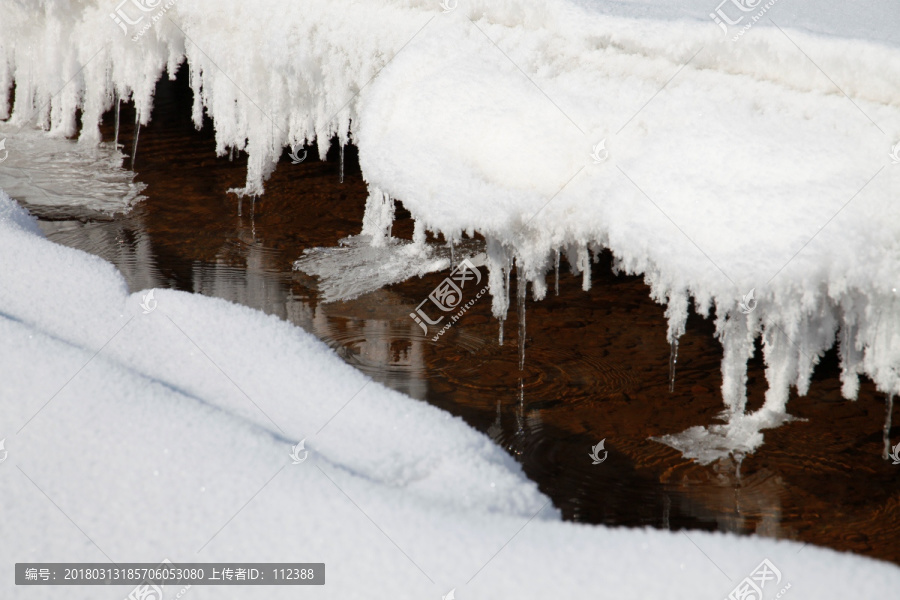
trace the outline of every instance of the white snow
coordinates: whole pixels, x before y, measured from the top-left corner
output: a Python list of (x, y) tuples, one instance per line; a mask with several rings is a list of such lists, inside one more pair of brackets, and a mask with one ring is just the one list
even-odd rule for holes
[[(780, 569), (795, 598), (873, 597), (900, 586), (900, 570), (894, 565), (790, 542), (718, 534), (616, 529), (560, 522), (558, 513), (502, 449), (449, 414), (385, 388), (345, 364), (313, 336), (277, 318), (218, 299), (165, 290), (154, 290), (155, 303), (144, 300), (147, 291), (128, 295), (122, 276), (109, 264), (93, 256), (45, 241), (28, 215), (0, 191), (0, 361), (4, 366), (0, 395), (1, 433), (9, 456), (0, 465), (0, 561), (5, 563), (51, 561), (295, 561), (326, 562), (326, 586), (302, 590), (313, 598), (437, 598), (455, 587), (457, 597), (582, 597), (600, 592), (625, 598), (723, 598), (766, 557)], [(8, 576), (0, 584), (9, 598), (124, 598), (129, 588), (53, 587), (16, 588)], [(247, 588), (192, 586), (191, 598), (248, 598)], [(291, 465), (290, 448), (304, 438), (311, 457), (300, 465)], [(296, 589), (272, 587), (252, 591), (268, 598), (296, 597)]]

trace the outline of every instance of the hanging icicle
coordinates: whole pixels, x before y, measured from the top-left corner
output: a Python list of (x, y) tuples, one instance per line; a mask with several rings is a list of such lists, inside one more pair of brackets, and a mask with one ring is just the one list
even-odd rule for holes
[(450, 251), (451, 255), (451, 268), (454, 268), (456, 265), (455, 254), (455, 250), (453, 238), (451, 237), (449, 240)]
[(558, 296), (559, 294), (559, 280), (560, 258), (560, 252), (558, 248), (555, 252), (555, 295)]
[(884, 444), (883, 453), (883, 459), (888, 460), (891, 454), (890, 439), (890, 433), (892, 422), (893, 393), (890, 393), (886, 399), (886, 412), (885, 421), (883, 429), (883, 440)]
[(517, 300), (518, 322), (518, 345), (519, 367), (520, 371), (524, 371), (525, 355), (526, 317), (526, 303), (527, 281), (521, 265), (521, 260), (517, 260)]
[(670, 347), (669, 372), (669, 391), (670, 393), (674, 392), (676, 370), (678, 350), (678, 341), (672, 341)]
[(504, 322), (506, 318), (509, 306), (509, 273), (510, 267), (508, 250), (497, 240), (488, 236), (486, 243), (486, 254), (489, 276), (489, 288), (492, 299), (492, 315), (499, 320), (499, 345), (503, 346), (504, 338)]
[(140, 130), (140, 119), (139, 112), (136, 112), (135, 128), (134, 131), (133, 146), (131, 156), (131, 164), (130, 166), (131, 170), (134, 170), (136, 154), (138, 146), (138, 142)]
[(578, 248), (577, 253), (577, 257), (578, 267), (581, 272), (583, 277), (582, 288), (585, 292), (589, 291), (591, 287), (591, 261), (590, 252), (586, 245)]
[(385, 247), (390, 240), (395, 211), (394, 202), (390, 196), (376, 187), (372, 186), (369, 191), (363, 218), (363, 226), (361, 234), (371, 236), (371, 246), (376, 247)]
[(340, 165), (339, 182), (342, 183), (344, 182), (344, 152), (345, 146), (342, 144), (340, 148)]

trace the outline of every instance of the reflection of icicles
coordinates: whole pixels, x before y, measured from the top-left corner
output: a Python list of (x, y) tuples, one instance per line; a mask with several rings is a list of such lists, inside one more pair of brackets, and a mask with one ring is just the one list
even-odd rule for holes
[(121, 101), (118, 95), (118, 91), (115, 94), (116, 111), (115, 112), (115, 124), (114, 147), (118, 149), (118, 142), (120, 123), (120, 107)]
[(339, 182), (342, 183), (344, 182), (344, 150), (345, 146), (341, 144), (340, 151), (340, 169)]
[(519, 367), (520, 372), (524, 370), (525, 354), (526, 316), (526, 304), (527, 282), (525, 275), (521, 268), (521, 263), (517, 262), (517, 300), (518, 322), (518, 345)]
[(672, 341), (670, 347), (669, 372), (669, 393), (674, 392), (676, 370), (678, 350), (678, 341)]
[(499, 338), (498, 342), (499, 346), (502, 346), (504, 342), (504, 323), (505, 319), (499, 319)]
[(526, 436), (524, 412), (524, 383), (520, 377), (519, 382), (518, 402), (515, 410), (516, 424), (516, 431), (512, 441), (508, 449), (515, 455), (520, 456), (524, 453), (525, 440)]
[(558, 296), (559, 294), (559, 279), (560, 257), (560, 251), (557, 249), (555, 252), (555, 295)]
[(745, 457), (744, 453), (740, 451), (736, 451), (733, 455), (736, 463), (735, 475), (738, 486), (740, 486), (741, 482), (741, 471), (742, 463)]
[(670, 529), (670, 521), (671, 499), (667, 493), (663, 498), (663, 510), (662, 529)]
[(502, 411), (500, 399), (498, 397), (496, 411), (496, 417), (493, 423), (488, 428), (486, 431), (487, 435), (492, 439), (498, 442), (502, 439), (502, 435), (503, 431), (502, 426)]
[(131, 157), (131, 163), (130, 168), (134, 171), (135, 159), (138, 146), (138, 141), (140, 130), (140, 119), (139, 112), (136, 116), (134, 134), (133, 145)]
[(886, 461), (890, 456), (890, 432), (892, 420), (893, 394), (888, 394), (886, 400), (886, 413), (883, 431), (883, 440), (884, 444), (883, 453), (883, 457)]

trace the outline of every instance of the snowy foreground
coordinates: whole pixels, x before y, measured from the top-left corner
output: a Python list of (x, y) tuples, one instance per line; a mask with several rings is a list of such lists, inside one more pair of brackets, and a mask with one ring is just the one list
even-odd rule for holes
[[(45, 240), (28, 214), (0, 191), (0, 416), (0, 433), (9, 456), (0, 465), (0, 561), (7, 571), (0, 585), (2, 598), (118, 599), (127, 596), (129, 588), (15, 587), (10, 573), (13, 562), (72, 562), (305, 561), (326, 563), (326, 586), (302, 588), (305, 598), (440, 598), (454, 588), (456, 598), (562, 598), (721, 599), (766, 558), (781, 572), (782, 580), (765, 588), (773, 594), (789, 585), (790, 598), (875, 598), (900, 588), (900, 567), (792, 542), (706, 533), (616, 529), (560, 522), (558, 512), (505, 452), (454, 416), (369, 381), (308, 333), (274, 317), (218, 299), (157, 289), (152, 300), (127, 292), (124, 279), (108, 262)], [(296, 588), (192, 587), (185, 595), (191, 598), (297, 598)], [(309, 455), (301, 464), (293, 464), (290, 449), (303, 438)]]
[[(866, 4), (796, 1), (668, 2), (393, 0), (360, 3), (341, 0), (235, 2), (151, 0), (110, 6), (105, 2), (6, 3), (0, 26), (0, 117), (6, 117), (12, 82), (16, 85), (9, 126), (23, 128), (39, 125), (55, 135), (76, 135), (87, 145), (99, 142), (98, 120), (121, 99), (132, 100), (144, 125), (151, 119), (155, 81), (180, 67), (190, 69), (195, 122), (212, 117), (221, 156), (236, 149), (250, 155), (245, 194), (259, 194), (287, 145), (315, 144), (323, 157), (333, 139), (356, 143), (371, 193), (363, 227), (375, 246), (387, 246), (395, 199), (401, 200), (417, 221), (417, 244), (430, 231), (456, 243), (477, 231), (487, 238), (493, 313), (502, 320), (509, 307), (507, 273), (515, 263), (532, 283), (534, 299), (546, 295), (545, 278), (561, 254), (589, 287), (592, 255), (610, 248), (624, 272), (644, 274), (654, 299), (665, 305), (674, 352), (691, 306), (712, 317), (723, 346), (723, 425), (691, 430), (662, 439), (702, 462), (756, 449), (763, 440), (762, 429), (789, 421), (787, 402), (791, 386), (803, 395), (821, 355), (839, 343), (844, 396), (855, 399), (863, 373), (886, 395), (900, 391), (900, 305), (900, 201), (900, 11), (893, 0)], [(746, 364), (757, 338), (763, 339), (769, 387), (763, 409), (746, 414)], [(428, 250), (407, 247), (391, 261), (393, 273), (421, 273), (429, 263)], [(76, 109), (84, 126), (76, 131)], [(13, 134), (7, 149), (17, 152)]]

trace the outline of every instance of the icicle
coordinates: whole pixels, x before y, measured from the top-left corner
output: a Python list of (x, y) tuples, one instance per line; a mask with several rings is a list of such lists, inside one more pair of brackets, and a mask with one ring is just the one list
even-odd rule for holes
[(135, 160), (137, 150), (138, 146), (138, 142), (140, 130), (140, 118), (137, 112), (136, 117), (134, 135), (132, 152), (131, 159), (131, 170), (134, 170)]
[(455, 258), (455, 251), (453, 239), (451, 238), (449, 241), (450, 250), (451, 254), (451, 268), (455, 267), (456, 263)]
[(583, 278), (582, 287), (583, 291), (589, 291), (591, 287), (591, 260), (590, 253), (587, 246), (580, 246), (577, 251), (577, 260), (578, 266), (582, 273)]
[[(753, 349), (753, 338), (749, 332), (746, 318), (732, 317), (720, 325), (720, 337), (723, 347), (723, 356), (721, 365), (722, 381), (722, 397), (727, 411), (731, 418), (739, 417), (744, 414), (746, 405), (747, 361), (752, 357)], [(724, 312), (724, 308), (717, 307), (718, 311)]]
[(118, 150), (118, 142), (120, 123), (120, 108), (121, 100), (118, 95), (118, 92), (115, 92), (116, 111), (115, 114), (115, 124), (114, 147)]
[(361, 234), (371, 236), (371, 246), (376, 247), (383, 247), (389, 244), (394, 217), (394, 202), (392, 198), (378, 188), (373, 186), (370, 190), (366, 203)]
[(888, 460), (890, 456), (890, 432), (892, 420), (893, 394), (888, 394), (886, 401), (886, 414), (883, 432), (883, 440), (884, 444), (883, 455), (884, 460)]
[(425, 244), (426, 240), (426, 236), (425, 227), (422, 221), (416, 220), (414, 223), (414, 230), (412, 240), (414, 244), (417, 248), (424, 249)]
[(519, 366), (520, 371), (524, 371), (525, 353), (526, 320), (526, 303), (527, 281), (523, 270), (519, 261), (517, 261), (517, 299), (518, 321), (518, 344)]
[(492, 299), (492, 315), (499, 320), (499, 344), (503, 346), (503, 329), (509, 306), (509, 255), (505, 247), (494, 238), (488, 237), (486, 241), (486, 250), (489, 275), (489, 288)]
[(242, 196), (238, 194), (238, 216), (241, 217), (242, 215)]
[(345, 146), (341, 144), (340, 151), (340, 183), (344, 183), (344, 150)]
[(674, 392), (676, 370), (678, 350), (678, 341), (672, 341), (670, 347), (669, 372), (669, 391), (670, 393)]
[(230, 162), (233, 162), (234, 154), (234, 145), (230, 146), (229, 159)]
[(558, 248), (555, 255), (555, 295), (558, 296), (559, 294), (559, 279), (560, 257), (560, 252)]

